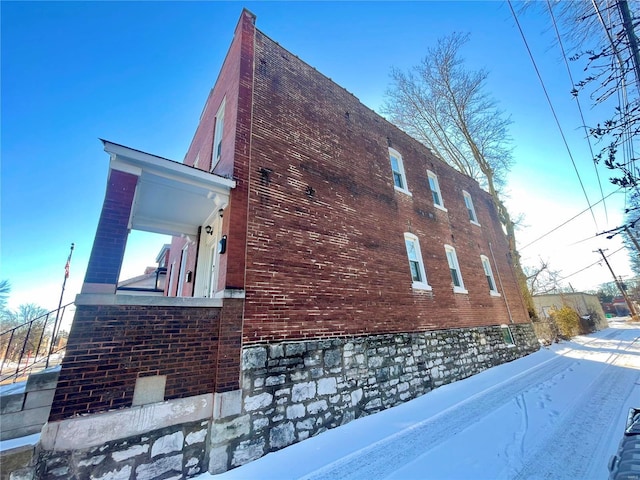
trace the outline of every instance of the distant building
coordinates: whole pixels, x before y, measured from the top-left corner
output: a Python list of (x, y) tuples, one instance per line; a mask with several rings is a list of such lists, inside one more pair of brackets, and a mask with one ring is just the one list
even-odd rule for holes
[(170, 244), (165, 244), (156, 258), (157, 267), (147, 267), (142, 275), (123, 280), (118, 282), (116, 293), (120, 294), (147, 295), (163, 295), (165, 290), (167, 267), (170, 249)]
[(630, 315), (629, 307), (625, 299), (621, 294), (612, 298), (611, 302), (603, 303), (603, 307), (606, 313), (612, 316), (616, 316), (621, 317)]
[[(256, 29), (253, 14), (243, 11), (219, 77), (206, 102), (195, 135), (182, 164), (107, 141), (104, 147), (111, 157), (105, 200), (50, 416), (40, 440), (47, 478), (64, 469), (80, 478), (135, 475), (146, 478), (188, 477), (207, 471), (219, 473), (352, 420), (405, 402), (437, 387), (531, 353), (539, 347), (520, 294), (507, 243), (490, 196), (475, 181), (448, 166), (420, 144), (358, 101), (355, 97)], [(164, 297), (116, 294), (117, 280), (130, 228), (173, 235)]]
[(592, 323), (595, 329), (600, 330), (608, 327), (605, 313), (597, 295), (577, 292), (568, 293), (533, 295), (533, 301), (539, 318), (548, 320), (552, 311), (561, 309), (564, 306), (568, 306), (577, 312), (581, 318)]

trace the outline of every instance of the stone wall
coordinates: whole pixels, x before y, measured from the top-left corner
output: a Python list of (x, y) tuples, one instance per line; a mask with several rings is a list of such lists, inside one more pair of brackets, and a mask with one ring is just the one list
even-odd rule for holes
[(240, 415), (225, 418), (213, 425), (210, 471), (216, 473), (247, 463), (264, 455), (353, 420), (411, 400), (439, 386), (471, 376), (493, 366), (508, 362), (537, 350), (539, 345), (530, 323), (510, 326), (515, 344), (505, 344), (500, 326), (414, 333), (292, 342), (247, 347), (243, 348), (243, 405)]
[(113, 441), (82, 450), (66, 451), (41, 451), (38, 461), (37, 478), (47, 480), (93, 479), (98, 480), (152, 480), (166, 478), (188, 478), (207, 471), (206, 456), (206, 441), (209, 428), (209, 421), (200, 421), (168, 427), (137, 436)]
[(242, 389), (214, 395), (210, 394), (51, 422), (42, 431), (36, 475), (23, 477), (51, 480), (92, 478), (113, 480), (187, 478), (204, 472), (219, 473), (252, 461), (264, 455), (356, 419), (411, 400), (439, 386), (465, 378), (489, 368), (518, 358), (537, 350), (539, 345), (530, 323), (510, 326), (514, 344), (505, 343), (501, 326), (304, 341), (295, 341), (244, 347), (242, 359)]

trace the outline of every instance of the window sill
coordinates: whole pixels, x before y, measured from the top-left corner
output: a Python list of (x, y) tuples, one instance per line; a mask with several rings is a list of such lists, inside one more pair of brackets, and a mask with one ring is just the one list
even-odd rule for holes
[(412, 193), (408, 190), (403, 188), (397, 187), (399, 186), (394, 185), (394, 189), (397, 191), (407, 195), (411, 197), (412, 197)]
[(470, 223), (479, 227), (481, 227), (481, 223), (480, 225), (477, 221), (471, 220), (470, 219)]
[(465, 289), (461, 287), (454, 287), (453, 289), (454, 293), (464, 294), (468, 294), (468, 290)]
[(440, 210), (444, 212), (448, 212), (447, 208), (438, 204), (434, 203), (434, 207), (435, 207)]
[(415, 282), (415, 280), (412, 284), (412, 288), (416, 290), (432, 291), (432, 287), (428, 284), (424, 282)]
[(494, 291), (490, 291), (490, 295), (494, 297), (501, 297), (501, 294), (498, 292)]

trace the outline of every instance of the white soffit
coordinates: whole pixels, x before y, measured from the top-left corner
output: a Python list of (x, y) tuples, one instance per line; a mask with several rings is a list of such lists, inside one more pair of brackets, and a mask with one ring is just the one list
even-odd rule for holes
[(106, 151), (111, 157), (110, 168), (134, 174), (139, 177), (136, 189), (128, 228), (170, 235), (187, 235), (194, 236), (210, 215), (228, 204), (230, 190), (236, 186), (235, 181), (188, 166), (177, 162), (102, 140)]

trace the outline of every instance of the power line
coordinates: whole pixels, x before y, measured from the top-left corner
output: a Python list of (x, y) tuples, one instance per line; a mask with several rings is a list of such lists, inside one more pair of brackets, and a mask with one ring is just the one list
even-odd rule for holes
[(575, 172), (578, 178), (582, 190), (592, 215), (593, 221), (597, 228), (597, 222), (593, 211), (585, 188), (575, 162), (564, 133), (544, 83), (530, 48), (511, 2), (511, 0), (506, 0), (509, 6), (528, 53), (533, 65), (554, 118), (566, 148)]
[[(603, 260), (599, 260), (579, 270), (559, 279), (558, 278), (558, 282), (565, 280), (594, 266), (600, 263)], [(616, 253), (624, 249), (625, 247), (623, 246), (606, 257), (606, 258), (610, 258), (612, 256)]]
[[(550, 0), (547, 0), (547, 6), (554, 28), (558, 42), (571, 84), (574, 91), (576, 85), (571, 72), (562, 40), (550, 2)], [(587, 128), (586, 123), (580, 101), (578, 96), (576, 93), (574, 97), (576, 101), (577, 108), (579, 113), (587, 142), (591, 158), (593, 161), (595, 157)], [(602, 199), (604, 200), (604, 195), (600, 176), (594, 160), (593, 165)], [(606, 205), (603, 201), (603, 205), (605, 213), (605, 217), (608, 221), (608, 215)]]
[(592, 209), (592, 207), (602, 202), (609, 197), (620, 190), (620, 187), (618, 189), (610, 193), (597, 202), (585, 209), (556, 227), (537, 238), (530, 242), (524, 246), (519, 248), (519, 252), (540, 240), (544, 238), (578, 217), (584, 213)]

